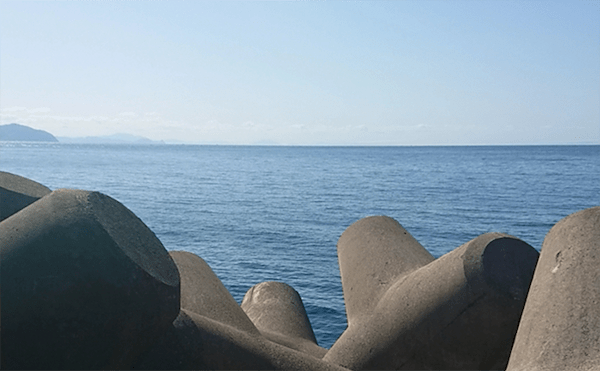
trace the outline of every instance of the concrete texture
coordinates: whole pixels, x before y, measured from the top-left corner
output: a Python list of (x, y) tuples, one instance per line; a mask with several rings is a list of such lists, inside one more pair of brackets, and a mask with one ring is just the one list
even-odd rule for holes
[(0, 171), (0, 222), (51, 192), (49, 188), (31, 180), (11, 173)]
[(433, 261), (434, 257), (411, 235), (394, 219), (384, 216), (370, 216), (362, 219), (354, 223), (345, 230), (338, 241), (338, 257), (343, 290), (348, 322), (350, 325), (356, 319), (363, 315), (370, 315), (381, 297), (396, 280)]
[(203, 259), (191, 253), (181, 251), (167, 252), (155, 235), (128, 209), (110, 197), (96, 192), (63, 189), (52, 192), (38, 183), (10, 173), (0, 172), (0, 298), (1, 306), (0, 366), (5, 369), (283, 369), (287, 370), (432, 369), (455, 370), (472, 369), (543, 370), (600, 370), (600, 207), (583, 210), (560, 220), (545, 237), (541, 257), (531, 246), (511, 236), (498, 233), (483, 234), (436, 260), (395, 220), (380, 215), (356, 221), (341, 236), (337, 247), (349, 326), (329, 351), (318, 346), (299, 294), (288, 284), (266, 281), (249, 289), (240, 307)]
[(250, 333), (258, 334), (259, 331), (238, 304), (220, 280), (204, 260), (196, 255), (185, 251), (171, 251), (169, 253), (177, 266), (179, 271), (181, 286), (181, 302), (180, 307), (188, 311), (193, 312), (222, 323)]
[(600, 207), (595, 207), (574, 213), (559, 221), (547, 234), (542, 246), (541, 253), (519, 327), (508, 367), (509, 371), (532, 370), (600, 370)]
[(1, 364), (4, 369), (99, 369), (128, 368), (134, 358), (170, 326), (179, 313), (179, 275), (173, 260), (155, 235), (128, 209), (113, 199), (100, 193), (77, 190), (56, 190), (0, 223), (2, 329), (1, 336)]
[[(441, 369), (446, 370), (505, 369), (538, 256), (537, 251), (527, 244), (513, 237), (497, 233), (489, 233), (476, 238), (421, 268), (394, 281), (374, 306), (369, 316), (362, 316), (353, 322), (325, 355), (324, 360), (355, 370), (366, 369)], [(363, 254), (365, 261), (369, 257)]]
[(254, 335), (186, 310), (182, 310), (170, 329), (134, 363), (133, 369), (151, 370), (155, 369), (166, 370), (210, 369), (216, 370), (345, 370), (338, 366), (326, 363), (321, 360), (270, 341), (259, 335)]
[(297, 291), (287, 284), (280, 282), (264, 282), (256, 285), (248, 290), (243, 299), (241, 307), (264, 336), (274, 342), (311, 355), (318, 358), (322, 358), (328, 350), (318, 346), (314, 333), (300, 296)]

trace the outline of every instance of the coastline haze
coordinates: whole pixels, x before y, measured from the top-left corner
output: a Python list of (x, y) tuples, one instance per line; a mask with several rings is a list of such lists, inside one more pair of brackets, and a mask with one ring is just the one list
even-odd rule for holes
[(214, 144), (372, 145), (600, 144), (600, 3), (592, 1), (558, 2), (531, 1), (449, 2), (128, 2), (31, 2), (3, 1), (0, 5), (0, 67), (0, 125), (18, 123), (62, 137), (105, 136), (124, 132), (157, 141)]

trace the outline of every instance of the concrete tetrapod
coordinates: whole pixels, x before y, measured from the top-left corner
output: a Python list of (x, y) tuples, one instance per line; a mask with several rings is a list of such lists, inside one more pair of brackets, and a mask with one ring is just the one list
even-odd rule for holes
[(31, 180), (11, 173), (0, 171), (0, 222), (51, 192), (50, 188)]
[(181, 300), (180, 307), (188, 311), (193, 312), (222, 323), (250, 333), (259, 334), (258, 330), (220, 280), (206, 262), (201, 258), (193, 253), (182, 251), (171, 251), (169, 253), (177, 266), (180, 275), (181, 289)]
[(269, 340), (288, 347), (311, 355), (321, 359), (327, 351), (325, 348), (319, 347), (302, 301), (297, 291), (287, 284), (280, 282), (262, 282), (249, 289), (243, 299), (241, 307), (259, 330)]
[(370, 315), (364, 315), (354, 320), (322, 359), (354, 370), (365, 369), (456, 369), (502, 369), (506, 366), (514, 337), (538, 256), (537, 251), (522, 241), (510, 236), (498, 233), (488, 233), (474, 239), (425, 266), (396, 280), (376, 304)]
[(179, 276), (176, 266), (161, 243), (142, 221), (120, 203), (101, 193), (78, 190), (56, 190), (0, 223), (2, 329), (1, 336), (1, 364), (4, 369), (93, 369), (128, 368), (134, 358), (167, 328), (179, 313)]
[(209, 369), (214, 370), (344, 370), (344, 368), (324, 362), (319, 359), (306, 354), (272, 342), (260, 335), (255, 335), (224, 324), (184, 309), (180, 313), (170, 329), (134, 363), (133, 369), (152, 370), (152, 369), (167, 370)]
[(507, 370), (511, 371), (566, 370), (600, 370), (600, 206), (577, 212), (566, 217), (553, 226), (544, 239), (539, 260), (517, 333)]
[(377, 304), (380, 298), (397, 279), (433, 261), (434, 257), (411, 235), (395, 220), (386, 216), (371, 216), (359, 220), (347, 228), (339, 238), (337, 246), (341, 278), (348, 323), (350, 324), (356, 319), (364, 315), (369, 315)]

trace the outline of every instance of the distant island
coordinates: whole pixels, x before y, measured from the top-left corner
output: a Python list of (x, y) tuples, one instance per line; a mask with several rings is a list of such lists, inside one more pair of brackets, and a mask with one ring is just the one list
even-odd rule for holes
[(127, 134), (122, 133), (104, 136), (70, 137), (56, 137), (50, 133), (42, 130), (38, 130), (27, 126), (13, 123), (6, 125), (0, 125), (0, 141), (24, 141), (47, 142), (75, 143), (92, 144), (165, 144), (164, 141), (155, 141), (144, 137)]
[(119, 134), (115, 134), (104, 136), (98, 136), (76, 137), (58, 137), (59, 141), (65, 143), (72, 143), (95, 144), (165, 144), (165, 141), (156, 141), (140, 136), (130, 135), (132, 134), (117, 133)]
[(48, 142), (58, 142), (58, 139), (48, 132), (41, 130), (34, 129), (30, 127), (14, 123), (6, 125), (0, 125), (0, 141), (25, 141)]

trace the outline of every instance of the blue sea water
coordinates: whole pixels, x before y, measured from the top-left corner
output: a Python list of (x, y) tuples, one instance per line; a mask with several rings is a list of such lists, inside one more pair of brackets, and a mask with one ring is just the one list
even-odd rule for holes
[(122, 202), (152, 229), (168, 250), (185, 250), (197, 254), (209, 264), (239, 303), (250, 286), (265, 281), (284, 281), (300, 293), (320, 346), (329, 348), (347, 326), (335, 244), (342, 232), (355, 221), (368, 215), (387, 215), (397, 220), (437, 258), (481, 234), (493, 231), (504, 232), (520, 238), (540, 250), (545, 235), (556, 222), (571, 213), (600, 204), (600, 146), (350, 147), (218, 146), (166, 145), (107, 145), (3, 142), (0, 147), (0, 169), (32, 179), (51, 188), (74, 188), (100, 191)]

